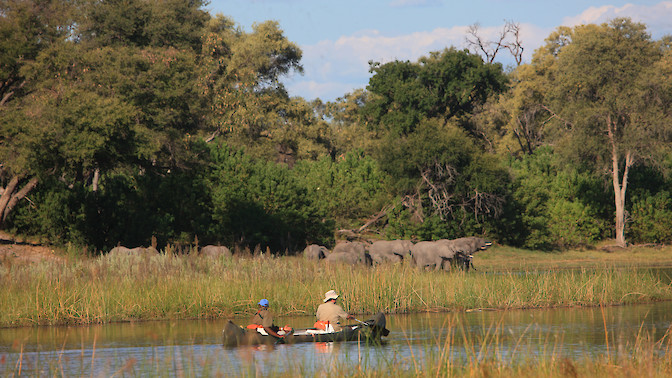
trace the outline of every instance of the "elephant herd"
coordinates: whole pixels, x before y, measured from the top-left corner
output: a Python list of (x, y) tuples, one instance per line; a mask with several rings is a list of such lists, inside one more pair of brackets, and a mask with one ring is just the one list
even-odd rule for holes
[[(146, 248), (144, 247), (129, 248), (121, 246), (117, 246), (110, 250), (107, 256), (130, 256), (149, 257), (160, 254), (156, 248), (150, 246)], [(200, 256), (212, 258), (227, 257), (231, 257), (232, 253), (228, 247), (224, 246), (207, 245), (201, 248), (198, 254)]]
[(402, 261), (406, 258), (410, 258), (417, 267), (421, 269), (450, 270), (453, 265), (467, 271), (473, 266), (472, 262), (473, 254), (486, 249), (492, 245), (490, 241), (477, 237), (464, 237), (451, 240), (445, 239), (434, 241), (422, 241), (415, 243), (409, 240), (382, 240), (371, 243), (357, 242), (342, 242), (337, 244), (331, 252), (325, 247), (315, 244), (307, 246), (304, 251), (304, 257), (310, 259), (323, 260), (328, 263), (343, 263), (352, 265), (363, 264), (368, 266), (389, 263), (397, 263)]
[[(331, 251), (323, 246), (315, 244), (307, 246), (303, 252), (304, 258), (318, 260), (323, 260), (327, 263), (339, 263), (353, 265), (364, 265), (368, 266), (401, 262), (405, 259), (410, 259), (414, 265), (421, 269), (449, 270), (453, 267), (459, 267), (466, 271), (473, 267), (472, 260), (474, 253), (487, 249), (492, 243), (483, 238), (475, 237), (464, 237), (451, 240), (445, 239), (434, 241), (422, 241), (415, 243), (409, 240), (382, 240), (371, 243), (357, 241), (337, 243)], [(144, 256), (149, 257), (160, 254), (155, 248), (151, 247), (146, 248), (140, 247), (130, 249), (122, 246), (114, 247), (107, 256)], [(231, 257), (232, 253), (227, 247), (223, 246), (208, 245), (201, 248), (197, 255), (210, 258)]]

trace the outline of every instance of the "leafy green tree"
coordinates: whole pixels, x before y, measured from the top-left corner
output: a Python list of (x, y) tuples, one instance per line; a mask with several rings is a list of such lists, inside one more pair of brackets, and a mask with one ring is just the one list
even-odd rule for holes
[(609, 173), (613, 185), (615, 208), (615, 236), (618, 244), (625, 245), (626, 207), (626, 196), (631, 168), (639, 161), (648, 161), (655, 164), (661, 153), (666, 149), (670, 126), (670, 113), (669, 80), (655, 83), (650, 79), (670, 70), (669, 56), (664, 54), (659, 43), (652, 40), (643, 24), (635, 23), (628, 19), (615, 19), (610, 22), (600, 25), (581, 25), (572, 29), (561, 28), (547, 40), (547, 45), (536, 53), (532, 64), (549, 68), (542, 72), (549, 84), (545, 103), (559, 122), (554, 122), (555, 129), (551, 135), (556, 141), (559, 150), (576, 161), (593, 162), (596, 169)]
[[(211, 107), (208, 122), (210, 135), (205, 138), (211, 140), (218, 136), (224, 137), (230, 144), (244, 146), (249, 153), (267, 160), (285, 160), (286, 154), (295, 159), (299, 156), (313, 156), (326, 127), (315, 118), (310, 107), (301, 100), (289, 98), (281, 81), (282, 77), (292, 72), (302, 73), (300, 62), (302, 52), (295, 44), (287, 40), (277, 22), (269, 21), (253, 25), (252, 33), (246, 33), (235, 26), (232, 20), (219, 15), (208, 23), (203, 41), (201, 89)], [(306, 143), (312, 136), (314, 143)], [(305, 147), (307, 151), (299, 151), (299, 147)]]
[[(364, 107), (363, 112), (371, 127), (390, 131), (400, 135), (412, 133), (420, 121), (425, 118), (458, 119), (473, 111), (474, 107), (485, 102), (489, 96), (505, 89), (506, 79), (500, 64), (484, 64), (482, 58), (465, 50), (461, 51), (451, 48), (422, 57), (417, 63), (395, 61), (386, 64), (372, 63), (370, 70), (373, 74), (366, 89), (375, 94)], [(470, 129), (465, 122), (460, 126)]]
[(398, 235), (402, 224), (407, 221), (420, 225), (413, 227), (420, 237), (462, 236), (466, 233), (483, 232), (485, 223), (502, 215), (506, 182), (506, 172), (484, 154), (471, 120), (471, 113), (486, 102), (489, 97), (504, 90), (507, 80), (499, 64), (485, 64), (479, 56), (454, 49), (446, 49), (422, 58), (416, 63), (396, 61), (384, 64), (371, 63), (372, 77), (367, 88), (370, 94), (361, 110), (362, 117), (368, 128), (376, 132), (378, 137), (372, 150), (382, 169), (392, 177), (393, 195), (399, 198), (404, 210), (396, 209), (389, 214), (399, 217), (392, 221)]
[(628, 202), (630, 206), (628, 219), (627, 238), (634, 243), (668, 243), (672, 241), (672, 233), (669, 229), (669, 219), (672, 219), (672, 199), (669, 189), (672, 184), (670, 180), (670, 155), (655, 166), (638, 164), (630, 176), (631, 189)]
[[(411, 135), (382, 143), (377, 155), (382, 169), (390, 175), (393, 183), (394, 193), (402, 198), (402, 202), (411, 214), (409, 218), (417, 223), (425, 223), (427, 219), (439, 218), (434, 223), (443, 222), (444, 231), (450, 229), (450, 235), (457, 237), (469, 233), (482, 232), (484, 224), (501, 216), (505, 199), (508, 176), (506, 172), (492, 156), (485, 154), (469, 135), (460, 127), (434, 119), (422, 121)], [(431, 231), (431, 235), (436, 235), (438, 231)]]
[[(165, 38), (176, 30), (167, 30), (158, 41), (152, 33), (137, 32), (151, 37), (148, 45), (127, 39), (122, 43), (93, 37), (105, 35), (104, 22), (93, 33), (81, 19), (67, 19), (71, 23), (58, 28), (69, 32), (57, 34), (60, 38), (48, 39), (30, 59), (22, 60), (18, 73), (23, 81), (22, 95), (5, 104), (0, 122), (4, 143), (0, 143), (0, 155), (5, 174), (11, 174), (0, 202), (0, 212), (5, 220), (18, 201), (34, 188), (39, 180), (56, 177), (65, 182), (68, 188), (91, 185), (90, 191), (96, 192), (101, 178), (117, 169), (124, 169), (129, 174), (146, 174), (151, 171), (164, 175), (179, 169), (186, 169), (195, 158), (190, 149), (192, 142), (190, 135), (197, 133), (202, 124), (204, 103), (197, 86), (199, 74), (196, 51), (189, 45), (201, 32), (197, 16), (179, 30), (190, 35), (176, 35), (172, 42)], [(202, 16), (207, 14), (198, 10), (199, 2), (178, 1), (162, 2), (143, 2), (132, 3), (150, 7), (153, 23), (161, 13), (161, 23), (170, 24), (166, 18), (173, 14), (179, 24), (186, 7)], [(68, 15), (90, 15), (99, 7), (106, 7), (102, 14), (133, 17), (124, 6), (133, 2), (85, 2), (85, 7), (77, 8), (78, 3), (63, 3), (70, 6)], [(29, 185), (18, 191), (20, 179), (27, 180)], [(52, 20), (47, 16), (34, 19), (45, 24)], [(46, 7), (41, 11), (49, 12), (52, 8)], [(113, 28), (114, 22), (106, 24)], [(114, 6), (121, 7), (114, 12)]]
[(40, 182), (35, 170), (30, 164), (30, 159), (19, 154), (27, 151), (26, 146), (13, 143), (17, 139), (26, 139), (15, 136), (20, 125), (12, 125), (10, 120), (17, 120), (16, 115), (10, 107), (17, 107), (14, 102), (22, 100), (29, 93), (33, 84), (23, 73), (24, 66), (52, 44), (60, 42), (71, 36), (73, 9), (71, 1), (28, 0), (24, 1), (7, 0), (0, 3), (0, 181), (4, 187), (0, 200), (0, 227), (17, 204)]
[(662, 191), (642, 197), (634, 196), (632, 208), (631, 223), (628, 232), (629, 237), (635, 242), (662, 243), (669, 243), (672, 239), (672, 231), (669, 226), (672, 221), (672, 196), (669, 191)]
[(24, 88), (29, 84), (20, 72), (23, 65), (35, 58), (43, 49), (54, 43), (70, 36), (74, 9), (72, 1), (62, 0), (3, 0), (0, 4), (0, 110), (13, 97), (20, 96)]
[(79, 33), (82, 41), (99, 46), (152, 47), (171, 47), (179, 49), (190, 49), (194, 51), (200, 51), (202, 30), (210, 16), (203, 8), (208, 2), (201, 0), (105, 0), (84, 2), (82, 9), (84, 16), (79, 26)]
[(502, 155), (518, 156), (522, 154), (533, 154), (535, 150), (546, 144), (547, 124), (558, 116), (552, 113), (543, 99), (550, 85), (547, 77), (542, 73), (549, 68), (545, 64), (552, 64), (552, 61), (541, 61), (533, 65), (526, 64), (519, 66), (509, 74), (510, 89), (492, 98), (482, 107), (475, 109), (473, 120), (482, 137), (492, 151)]
[(331, 131), (333, 148), (332, 153), (332, 157), (340, 156), (350, 151), (362, 150), (366, 155), (372, 152), (374, 143), (377, 138), (377, 133), (366, 127), (366, 123), (362, 118), (362, 109), (371, 99), (372, 93), (362, 89), (358, 89), (351, 93), (346, 94), (332, 102), (323, 103), (318, 99), (314, 101), (313, 106), (314, 110), (320, 118), (328, 122)]

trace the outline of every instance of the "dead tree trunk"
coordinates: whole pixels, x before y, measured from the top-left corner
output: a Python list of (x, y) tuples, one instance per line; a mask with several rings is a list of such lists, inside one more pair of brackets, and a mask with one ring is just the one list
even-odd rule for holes
[(615, 126), (610, 117), (607, 120), (608, 136), (611, 144), (612, 172), (612, 180), (614, 191), (615, 207), (616, 211), (615, 218), (615, 236), (617, 245), (624, 247), (628, 244), (625, 238), (626, 217), (625, 204), (629, 171), (634, 162), (631, 151), (627, 151), (625, 155), (625, 162), (622, 179), (619, 174), (619, 152), (615, 140)]
[(4, 214), (4, 211), (18, 185), (20, 178), (17, 174), (11, 178), (9, 182), (3, 191), (2, 196), (0, 196), (0, 224), (2, 219), (1, 215)]
[(36, 187), (39, 181), (37, 177), (31, 178), (18, 192), (16, 190), (21, 179), (17, 176), (14, 176), (8, 185), (0, 198), (0, 228), (4, 223), (8, 216), (19, 201), (25, 197), (30, 191)]

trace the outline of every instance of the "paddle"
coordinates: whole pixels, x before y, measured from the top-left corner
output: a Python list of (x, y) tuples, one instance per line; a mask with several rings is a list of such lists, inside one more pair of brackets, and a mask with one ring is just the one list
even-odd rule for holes
[(362, 324), (366, 326), (370, 326), (370, 324), (366, 322), (364, 322), (356, 318), (353, 318), (353, 319)]
[(277, 339), (274, 344), (274, 345), (283, 344), (285, 343), (285, 337), (289, 336), (290, 335), (294, 332), (294, 329), (290, 330), (292, 331), (286, 333), (283, 337), (277, 338)]
[[(371, 326), (372, 324), (366, 322), (362, 322), (362, 321), (358, 319), (353, 317), (353, 319), (362, 324), (366, 326)], [(389, 334), (389, 330), (385, 328), (382, 329), (382, 334), (383, 336), (387, 336)]]

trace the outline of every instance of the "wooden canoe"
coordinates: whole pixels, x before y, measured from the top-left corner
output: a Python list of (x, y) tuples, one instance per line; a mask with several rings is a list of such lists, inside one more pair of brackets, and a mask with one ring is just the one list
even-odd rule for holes
[(343, 326), (341, 331), (335, 332), (328, 332), (314, 328), (302, 329), (298, 329), (291, 332), (279, 339), (269, 335), (263, 335), (255, 330), (251, 330), (243, 328), (228, 320), (223, 329), (223, 345), (228, 346), (270, 344), (289, 344), (311, 342), (328, 342), (355, 341), (380, 342), (382, 336), (386, 336), (390, 333), (386, 328), (386, 322), (384, 313), (380, 312), (374, 316), (374, 318), (358, 324), (349, 325)]

